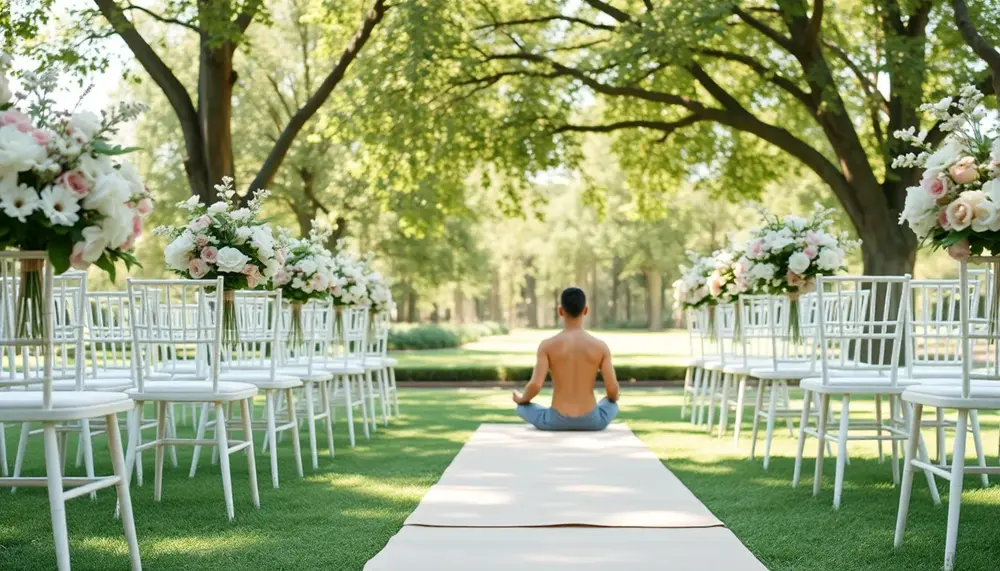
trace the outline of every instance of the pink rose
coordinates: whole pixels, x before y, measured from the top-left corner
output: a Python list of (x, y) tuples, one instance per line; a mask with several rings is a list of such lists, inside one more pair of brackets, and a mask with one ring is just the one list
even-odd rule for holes
[(247, 277), (248, 287), (253, 288), (257, 287), (263, 279), (258, 267), (253, 264), (246, 264), (243, 269), (243, 274)]
[(193, 258), (188, 263), (188, 271), (193, 279), (199, 279), (205, 276), (209, 270), (208, 264), (202, 260), (197, 258)]
[(947, 230), (952, 230), (950, 223), (948, 222), (947, 209), (942, 207), (938, 215), (938, 224), (942, 229)]
[(818, 251), (817, 246), (811, 245), (804, 248), (803, 252), (810, 260), (815, 259), (818, 255)]
[(89, 194), (91, 187), (83, 173), (79, 171), (75, 170), (64, 173), (58, 180), (60, 184), (69, 190), (79, 198), (83, 198)]
[(85, 247), (85, 242), (78, 242), (74, 244), (69, 260), (72, 267), (79, 270), (86, 270), (89, 266), (91, 264), (83, 259), (83, 255)]
[(283, 269), (277, 272), (272, 279), (276, 287), (280, 287), (290, 282), (291, 281), (291, 277), (289, 273)]
[(946, 208), (946, 214), (947, 220), (953, 230), (961, 231), (970, 226), (974, 220), (976, 207), (980, 200), (977, 201), (978, 195), (973, 196), (969, 191), (961, 193), (958, 198), (951, 203)]
[(196, 246), (201, 247), (199, 248), (204, 248), (209, 245), (209, 236), (202, 234), (196, 236), (194, 241)]
[(141, 216), (137, 214), (133, 216), (132, 236), (136, 238), (141, 236), (143, 228), (143, 224)]
[(718, 297), (722, 292), (723, 288), (722, 279), (718, 273), (714, 273), (708, 278), (707, 283), (711, 297)]
[(126, 239), (120, 246), (119, 248), (124, 251), (130, 251), (133, 247), (135, 243), (136, 235), (130, 234)]
[(198, 232), (207, 228), (211, 225), (212, 221), (210, 217), (206, 215), (202, 215), (190, 223), (188, 228), (193, 232)]
[(968, 184), (975, 181), (979, 178), (978, 167), (975, 157), (967, 156), (962, 158), (949, 168), (949, 173), (954, 181), (959, 184)]
[(947, 178), (935, 176), (925, 179), (921, 184), (931, 197), (936, 201), (942, 199), (947, 193), (949, 189), (948, 187)]
[(218, 252), (217, 248), (211, 246), (207, 246), (202, 249), (201, 254), (201, 259), (207, 263), (212, 264), (216, 263)]
[(789, 270), (786, 274), (786, 280), (790, 286), (799, 289), (806, 284), (806, 280), (801, 276)]
[(39, 145), (43, 146), (47, 146), (51, 140), (52, 136), (52, 133), (48, 131), (40, 129), (35, 129), (31, 131), (31, 135)]
[(949, 255), (954, 259), (960, 261), (967, 260), (971, 257), (970, 243), (964, 239), (947, 248), (947, 250)]
[(153, 201), (149, 198), (143, 198), (137, 203), (136, 208), (141, 215), (145, 216), (151, 213), (153, 209)]
[(0, 126), (12, 125), (25, 126), (31, 127), (31, 118), (27, 115), (21, 112), (14, 110), (10, 110), (8, 111), (0, 112)]

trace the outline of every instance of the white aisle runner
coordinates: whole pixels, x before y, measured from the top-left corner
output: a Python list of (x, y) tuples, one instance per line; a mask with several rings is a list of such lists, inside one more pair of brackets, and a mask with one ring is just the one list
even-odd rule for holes
[(481, 425), (383, 551), (366, 564), (365, 571), (581, 570), (606, 569), (697, 571), (760, 571), (766, 569), (625, 425), (613, 425), (601, 433), (540, 432), (525, 425)]

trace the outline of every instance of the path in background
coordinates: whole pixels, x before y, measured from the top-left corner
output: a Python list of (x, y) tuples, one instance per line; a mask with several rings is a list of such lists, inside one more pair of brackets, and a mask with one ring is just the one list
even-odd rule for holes
[(365, 571), (444, 571), (525, 569), (570, 570), (615, 564), (637, 571), (663, 569), (666, 560), (675, 571), (767, 571), (747, 548), (660, 462), (656, 455), (622, 423), (600, 433), (541, 432), (524, 425), (483, 425), (479, 428), (386, 548), (365, 567)]

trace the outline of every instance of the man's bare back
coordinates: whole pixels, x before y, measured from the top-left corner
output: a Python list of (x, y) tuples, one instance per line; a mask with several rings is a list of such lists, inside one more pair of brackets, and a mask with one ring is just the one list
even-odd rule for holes
[[(537, 427), (552, 430), (601, 430), (617, 413), (616, 403), (619, 397), (619, 387), (607, 345), (583, 330), (583, 319), (586, 315), (585, 294), (577, 288), (569, 288), (562, 293), (560, 313), (565, 323), (564, 330), (540, 344), (532, 377), (522, 393), (514, 391), (512, 400), (519, 405), (517, 413)], [(540, 391), (550, 370), (554, 391), (551, 410), (530, 402)], [(596, 376), (599, 371), (603, 379), (607, 398), (598, 403), (594, 395)]]

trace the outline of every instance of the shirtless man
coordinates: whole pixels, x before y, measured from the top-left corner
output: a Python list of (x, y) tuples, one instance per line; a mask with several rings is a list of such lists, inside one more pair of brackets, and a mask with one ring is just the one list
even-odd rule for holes
[[(583, 330), (583, 320), (588, 311), (584, 292), (578, 288), (566, 288), (561, 295), (559, 314), (564, 320), (564, 331), (540, 343), (532, 377), (522, 393), (514, 391), (513, 396), (519, 416), (540, 430), (575, 430), (596, 431), (603, 430), (616, 417), (618, 410), (619, 386), (611, 360), (611, 354), (606, 344)], [(554, 391), (551, 409), (530, 402), (542, 389), (549, 370), (551, 369)], [(597, 403), (594, 394), (597, 371), (601, 372), (607, 396)]]

